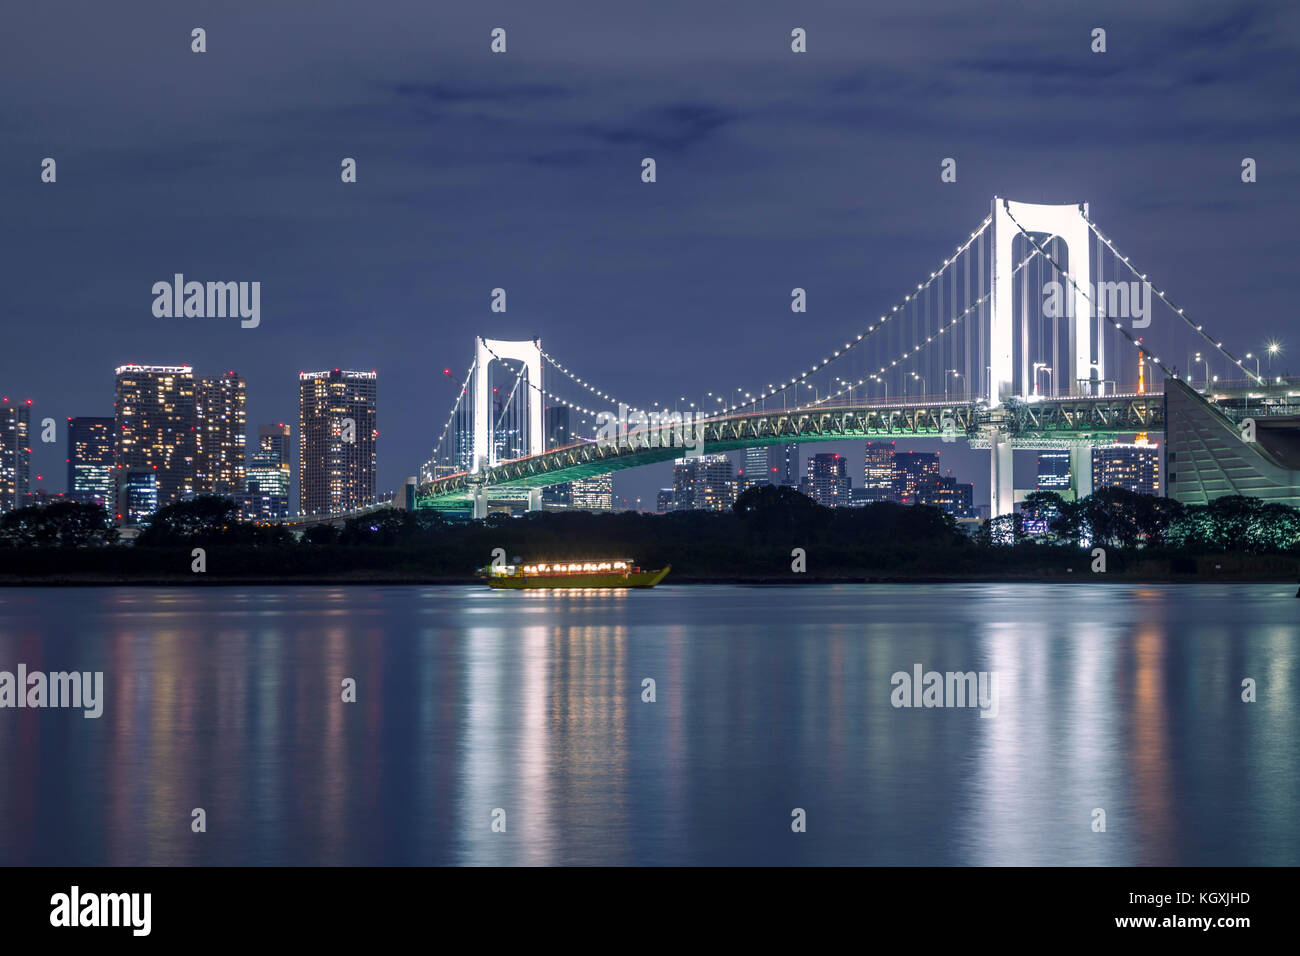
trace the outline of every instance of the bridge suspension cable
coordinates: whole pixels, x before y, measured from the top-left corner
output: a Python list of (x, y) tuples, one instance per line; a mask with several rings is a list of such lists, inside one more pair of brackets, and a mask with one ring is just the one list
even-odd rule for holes
[[(539, 348), (542, 357), (559, 371), (577, 384), (598, 397), (614, 405), (627, 404), (618, 401), (609, 393), (599, 390), (557, 361), (545, 351)], [(642, 409), (628, 405), (630, 410), (637, 411)]]
[(476, 360), (471, 362), (454, 404), (442, 431), (435, 445), (428, 464), (429, 476), (432, 477), (433, 471), (433, 466), (437, 464), (438, 454), (456, 416), (461, 409), (462, 402), (467, 393), (468, 387), (476, 367)]
[[(1176, 307), (1168, 298), (1164, 290), (1159, 290), (1152, 286), (1152, 290), (1160, 299), (1167, 306), (1181, 318), (1185, 324), (1258, 384), (1263, 384), (1263, 377), (1249, 371), (1242, 361), (1223, 348), (1222, 343), (1216, 341), (1198, 325), (1193, 323), (1184, 313), (1184, 309)], [(1109, 238), (1105, 236), (1093, 222), (1085, 216), (1084, 218), (1091, 230), (1124, 265), (1136, 277), (1146, 282), (1147, 278), (1146, 274), (1140, 273), (1130, 262), (1128, 257), (1120, 253)]]
[(988, 229), (992, 222), (991, 216), (985, 219), (969, 238), (957, 247), (952, 256), (944, 259), (938, 271), (930, 273), (929, 279), (917, 285), (915, 292), (910, 293), (887, 313), (880, 316), (879, 321), (870, 325), (851, 342), (846, 342), (843, 347), (782, 385), (774, 386), (769, 385), (767, 389), (758, 393), (749, 401), (728, 406), (726, 412), (732, 412), (755, 405), (760, 401), (781, 394), (829, 365), (858, 346), (863, 340), (879, 329), (927, 290), (935, 281), (943, 276), (948, 268)]
[[(865, 385), (867, 379), (877, 379), (879, 375), (897, 366), (899, 362), (905, 362), (914, 358), (928, 347), (937, 337), (945, 334), (948, 329), (955, 326), (983, 305), (992, 295), (991, 288), (988, 293), (982, 295), (961, 312), (953, 316), (944, 324), (940, 324), (937, 331), (928, 335), (924, 342), (914, 347), (910, 351), (906, 350), (896, 359), (891, 361), (887, 366), (881, 366), (876, 374), (870, 374), (854, 383), (850, 383), (848, 388), (843, 388), (813, 402), (812, 406), (825, 404), (832, 398), (841, 396), (857, 387)], [(1013, 277), (1020, 272), (1032, 261), (1044, 254), (1040, 250), (1036, 249), (1013, 268), (1011, 273)]]

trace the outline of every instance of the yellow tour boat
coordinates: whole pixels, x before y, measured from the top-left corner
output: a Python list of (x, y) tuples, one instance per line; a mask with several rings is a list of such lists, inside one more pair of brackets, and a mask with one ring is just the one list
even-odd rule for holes
[(650, 588), (661, 582), (670, 570), (671, 564), (657, 570), (644, 570), (627, 560), (608, 560), (586, 561), (573, 560), (554, 562), (536, 562), (512, 565), (490, 566), (476, 570), (477, 575), (485, 578), (489, 586), (496, 589), (597, 588)]

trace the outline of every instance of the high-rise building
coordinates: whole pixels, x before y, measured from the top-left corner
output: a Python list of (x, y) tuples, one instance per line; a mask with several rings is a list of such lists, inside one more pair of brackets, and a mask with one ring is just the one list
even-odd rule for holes
[(154, 366), (124, 365), (116, 369), (114, 444), (117, 469), (148, 469), (156, 471), (156, 489), (159, 508), (194, 495), (196, 484), (196, 400), (193, 373), (191, 366)]
[(765, 447), (746, 448), (738, 481), (738, 490), (742, 492), (750, 488), (768, 484), (774, 484), (773, 475), (769, 470), (769, 449)]
[(1094, 447), (1092, 453), (1093, 489), (1097, 490), (1108, 486), (1118, 486), (1133, 492), (1148, 495), (1160, 495), (1159, 465), (1160, 453), (1157, 443), (1131, 443)]
[(258, 425), (257, 444), (249, 458), (246, 474), (246, 491), (241, 497), (241, 517), (245, 520), (265, 521), (288, 517), (291, 474), (291, 429), (287, 423)]
[(569, 508), (574, 506), (574, 495), (573, 482), (565, 482), (554, 485), (542, 487), (541, 499), (544, 508), (552, 510), (560, 510)]
[(729, 456), (723, 454), (699, 455), (695, 475), (695, 507), (700, 510), (719, 511), (729, 511), (734, 503), (736, 496), (736, 489), (733, 467)]
[(819, 453), (809, 457), (807, 464), (807, 472), (803, 490), (813, 500), (827, 507), (845, 507), (850, 505), (851, 483), (847, 468), (847, 459), (837, 453)]
[(674, 488), (662, 488), (658, 490), (656, 498), (656, 509), (657, 513), (662, 514), (674, 510), (673, 505)]
[(973, 501), (973, 483), (960, 483), (951, 475), (938, 476), (935, 487), (934, 500), (929, 503), (958, 518), (974, 518)]
[(735, 485), (730, 458), (722, 454), (675, 459), (672, 495), (672, 511), (701, 510), (725, 511), (730, 509), (735, 500)]
[(198, 494), (235, 494), (244, 491), (246, 463), (246, 381), (232, 370), (216, 378), (201, 378), (195, 386), (196, 444), (196, 467), (195, 490)]
[(114, 417), (68, 417), (67, 422), (67, 488), (69, 496), (79, 501), (97, 501), (112, 508), (114, 497)]
[(800, 481), (798, 448), (797, 444), (769, 445), (767, 449), (768, 455), (767, 470), (773, 485), (796, 487)]
[(865, 451), (863, 497), (867, 502), (896, 500), (894, 492), (894, 469), (895, 443), (891, 441), (867, 441)]
[(159, 469), (152, 466), (128, 466), (115, 469), (115, 483), (116, 519), (120, 524), (135, 525), (145, 521), (159, 509), (158, 476)]
[(300, 420), (299, 443), (299, 514), (305, 516), (338, 513), (373, 503), (375, 497), (377, 462), (377, 372), (336, 370), (299, 373)]
[[(570, 426), (570, 410), (567, 406), (557, 405), (544, 409), (545, 450), (549, 450), (566, 446), (571, 443)], [(565, 482), (555, 485), (544, 487), (541, 494), (543, 506), (554, 509), (564, 509), (574, 506), (572, 482)]]
[(570, 482), (572, 503), (572, 508), (584, 510), (612, 510), (613, 500), (612, 474), (605, 474)]
[(670, 510), (676, 511), (693, 510), (695, 506), (695, 479), (697, 458), (683, 458), (674, 460), (672, 495), (672, 506)]
[(893, 480), (895, 500), (903, 504), (925, 504), (932, 505), (936, 503), (938, 482), (940, 476), (939, 455), (935, 453), (896, 452), (894, 456), (894, 473)]
[(292, 453), (291, 426), (285, 423), (261, 424), (257, 426), (257, 444), (252, 457), (261, 457), (268, 461), (284, 465), (287, 469), (291, 464)]
[(30, 487), (30, 419), (32, 400), (12, 401), (6, 396), (0, 399), (0, 513), (20, 507)]
[(1059, 492), (1070, 487), (1071, 482), (1070, 461), (1070, 452), (1066, 450), (1043, 450), (1038, 452), (1037, 463), (1037, 490)]

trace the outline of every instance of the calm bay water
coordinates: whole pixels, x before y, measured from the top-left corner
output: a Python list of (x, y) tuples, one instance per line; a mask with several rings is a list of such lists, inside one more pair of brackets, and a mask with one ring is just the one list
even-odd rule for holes
[[(104, 671), (104, 716), (86, 720), (80, 711), (0, 709), (0, 864), (1300, 864), (1300, 603), (1289, 586), (977, 585), (921, 586), (667, 587), (647, 592), (513, 593), (461, 587), (0, 589), (0, 669)], [(997, 673), (998, 716), (984, 719), (976, 708), (894, 708), (890, 675), (920, 663), (925, 670)], [(191, 810), (205, 808), (207, 833), (191, 833)], [(791, 832), (792, 808), (807, 811), (807, 833)], [(1241, 680), (1257, 681), (1257, 703), (1241, 702)], [(357, 702), (341, 702), (341, 681), (356, 679)], [(642, 679), (655, 679), (656, 702), (642, 702)], [(1093, 809), (1106, 811), (1106, 833), (1092, 832)], [(494, 809), (505, 810), (506, 833), (491, 831)]]

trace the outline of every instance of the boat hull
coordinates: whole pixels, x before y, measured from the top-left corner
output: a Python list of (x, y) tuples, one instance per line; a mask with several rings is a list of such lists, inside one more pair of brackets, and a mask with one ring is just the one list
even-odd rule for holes
[(605, 572), (585, 574), (494, 576), (487, 579), (488, 586), (495, 589), (575, 589), (650, 588), (661, 582), (670, 570), (670, 565), (658, 570), (622, 573)]

